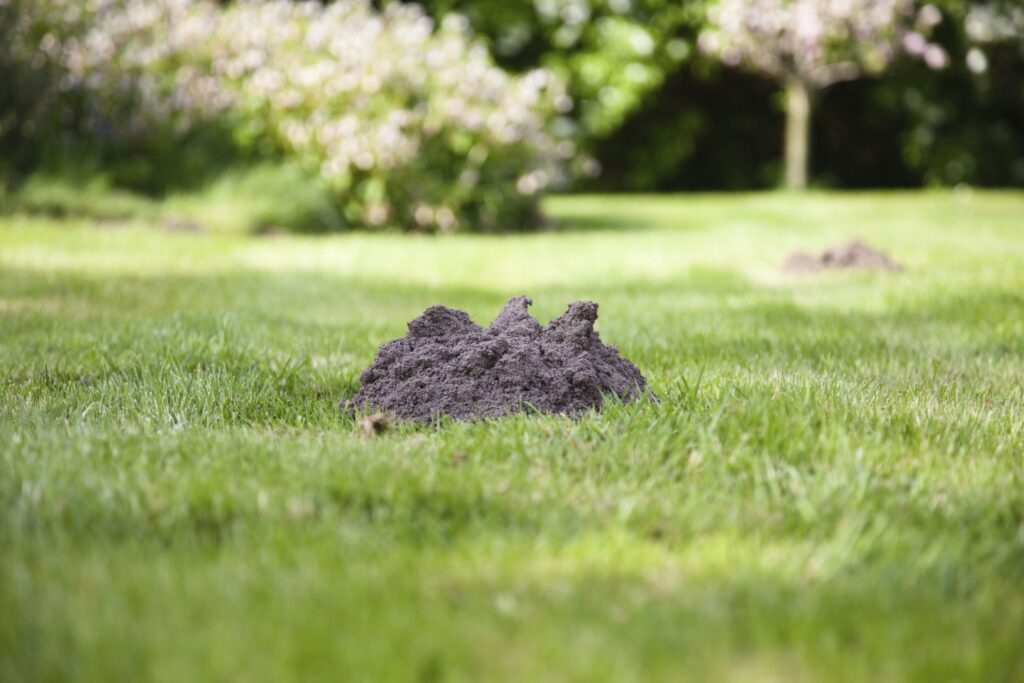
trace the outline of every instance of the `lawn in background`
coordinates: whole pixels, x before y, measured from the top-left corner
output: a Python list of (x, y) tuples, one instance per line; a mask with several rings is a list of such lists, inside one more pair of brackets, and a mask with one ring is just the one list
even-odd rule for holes
[[(166, 681), (397, 680), (1020, 681), (1024, 670), (1024, 194), (918, 194), (554, 198), (547, 203), (554, 230), (528, 235), (426, 237), (358, 234), (305, 238), (173, 233), (143, 220), (116, 223), (10, 215), (0, 218), (0, 680)], [(662, 404), (613, 406), (575, 422), (550, 416), (399, 429), (367, 439), (337, 408), (381, 343), (404, 334), (405, 323), (433, 303), (462, 308), (486, 325), (510, 295), (529, 294), (544, 322), (582, 297), (600, 302), (599, 332), (644, 370)], [(906, 264), (906, 272), (782, 275), (777, 266), (793, 248), (814, 250), (859, 236)]]

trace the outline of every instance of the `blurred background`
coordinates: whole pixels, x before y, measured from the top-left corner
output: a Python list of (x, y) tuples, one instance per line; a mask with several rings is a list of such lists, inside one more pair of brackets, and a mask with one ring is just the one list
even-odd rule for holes
[(356, 228), (436, 232), (544, 226), (538, 200), (547, 192), (642, 192), (814, 188), (1022, 187), (1024, 174), (1024, 7), (1016, 0), (427, 0), (419, 4), (343, 0), (334, 3), (228, 0), (0, 0), (0, 167), (4, 207), (111, 219), (153, 211), (182, 225), (245, 230), (329, 231)]

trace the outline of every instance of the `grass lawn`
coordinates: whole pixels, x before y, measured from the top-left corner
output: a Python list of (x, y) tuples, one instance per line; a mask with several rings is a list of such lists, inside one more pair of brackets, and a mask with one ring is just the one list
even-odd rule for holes
[[(562, 229), (535, 235), (426, 237), (361, 234), (319, 238), (176, 234), (152, 228), (11, 215), (0, 217), (0, 680), (174, 681), (391, 680), (1023, 681), (1024, 654), (1024, 194), (924, 194), (555, 198), (547, 207)], [(600, 301), (599, 333), (642, 368), (664, 403), (612, 407), (577, 421), (542, 416), (399, 430), (367, 439), (336, 408), (381, 343), (404, 334), (404, 324), (434, 302), (465, 309), (484, 324), (515, 294), (528, 294), (544, 322), (581, 297)], [(783, 276), (777, 265), (794, 248), (818, 249), (859, 235), (907, 264), (907, 272)]]

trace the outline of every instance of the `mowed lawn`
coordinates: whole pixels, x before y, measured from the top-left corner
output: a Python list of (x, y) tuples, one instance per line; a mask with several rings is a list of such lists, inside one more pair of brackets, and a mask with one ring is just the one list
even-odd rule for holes
[[(0, 217), (0, 681), (170, 681), (394, 680), (615, 681), (1023, 681), (1024, 655), (1024, 193), (554, 198), (546, 205), (556, 230), (533, 235), (265, 237), (173, 233), (150, 227), (14, 216)], [(519, 416), (499, 421), (403, 427), (369, 438), (337, 409), (380, 344), (404, 334), (406, 322), (437, 302), (464, 309), (485, 325), (510, 295), (528, 294), (545, 323), (577, 298), (600, 302), (599, 333), (640, 367), (662, 399), (661, 405), (614, 405), (576, 421), (550, 416)], [(859, 236), (906, 264), (906, 272), (784, 275), (777, 266), (793, 248), (817, 249)]]

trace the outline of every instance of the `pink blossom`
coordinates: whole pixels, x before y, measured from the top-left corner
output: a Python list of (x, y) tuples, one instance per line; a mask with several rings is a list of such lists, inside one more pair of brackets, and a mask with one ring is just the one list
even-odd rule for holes
[(949, 58), (947, 52), (941, 47), (935, 44), (929, 44), (924, 52), (923, 58), (928, 67), (934, 70), (944, 69), (949, 63)]
[(895, 47), (902, 46), (907, 53), (923, 57), (931, 67), (949, 59), (930, 48), (924, 32), (939, 22), (941, 15), (935, 6), (929, 4), (917, 15), (914, 11), (914, 0), (716, 0), (709, 9), (707, 29), (700, 35), (698, 44), (702, 51), (717, 55), (728, 65), (746, 65), (781, 81), (796, 76), (813, 88), (822, 88), (836, 82), (883, 71), (896, 56)]
[(918, 56), (923, 55), (928, 45), (927, 39), (920, 33), (913, 31), (906, 34), (903, 38), (903, 45), (906, 52), (911, 55)]

